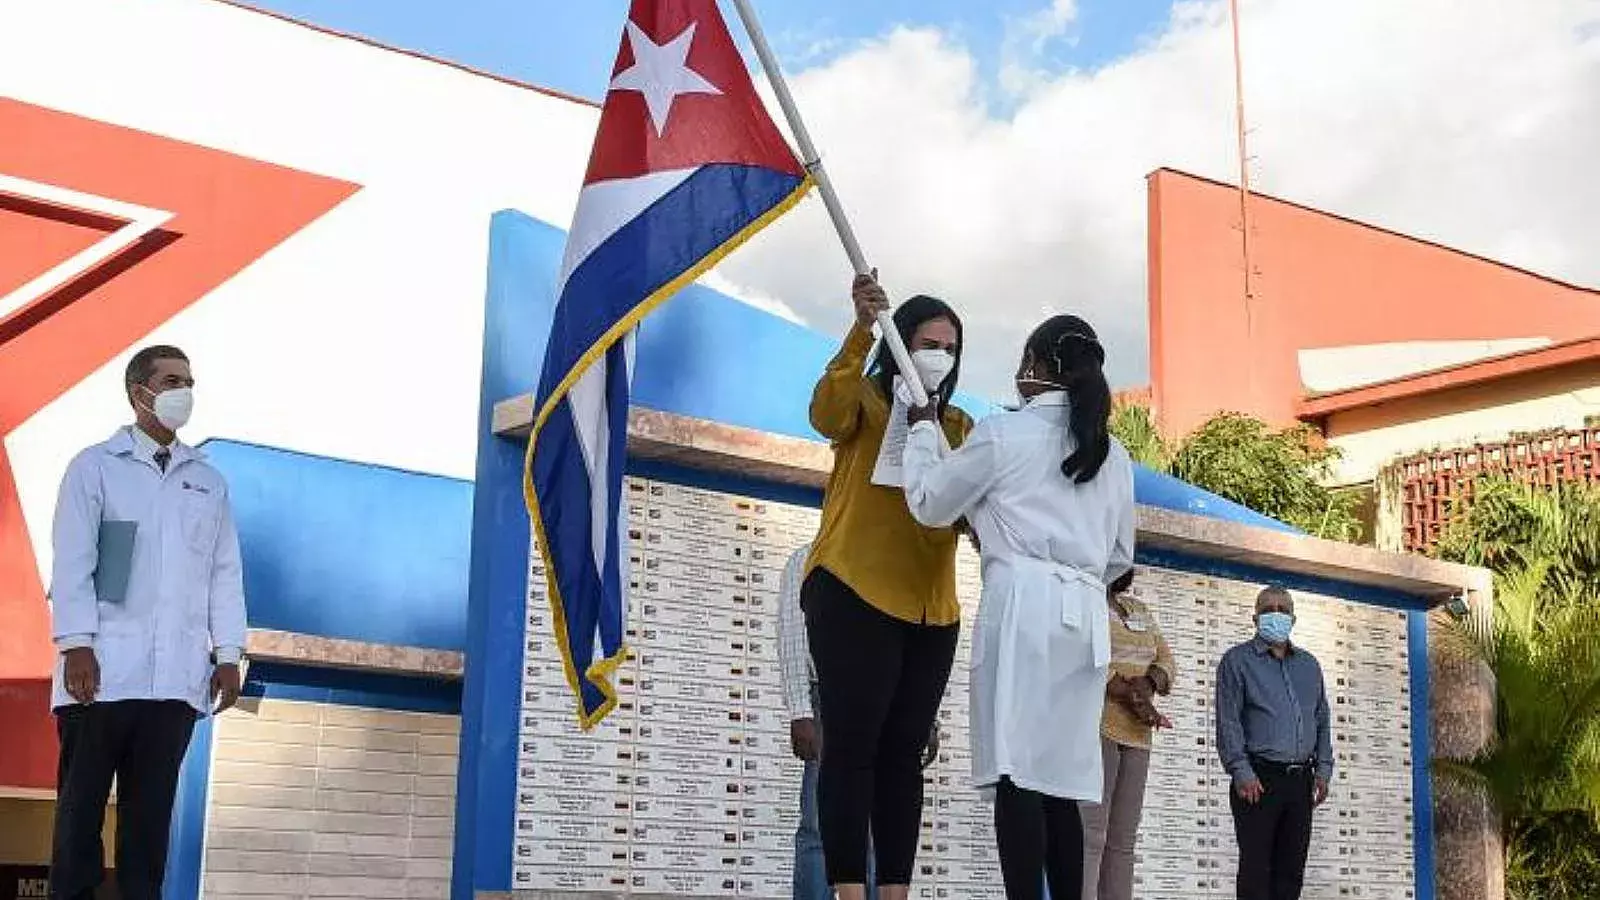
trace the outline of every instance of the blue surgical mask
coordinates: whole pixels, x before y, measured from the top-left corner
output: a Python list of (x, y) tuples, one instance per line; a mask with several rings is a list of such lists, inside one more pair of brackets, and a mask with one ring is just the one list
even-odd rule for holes
[(1266, 612), (1258, 615), (1258, 633), (1263, 640), (1275, 644), (1283, 644), (1289, 641), (1294, 622), (1293, 614), (1282, 612)]

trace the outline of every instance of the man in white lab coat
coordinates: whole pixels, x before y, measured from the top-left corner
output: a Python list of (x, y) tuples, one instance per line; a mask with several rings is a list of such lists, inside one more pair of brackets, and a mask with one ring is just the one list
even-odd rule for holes
[(193, 381), (188, 360), (177, 347), (155, 346), (139, 351), (128, 365), (124, 382), (136, 421), (72, 459), (62, 482), (53, 528), (54, 557), (50, 592), (54, 641), (60, 653), (51, 697), (61, 743), (51, 881), (52, 898), (89, 899), (103, 878), (101, 835), (108, 795), (115, 777), (119, 799), (115, 867), (122, 900), (157, 900), (161, 895), (171, 817), (179, 771), (197, 716), (230, 708), (238, 698), (246, 625), (239, 546), (223, 476), (175, 435), (190, 417)]

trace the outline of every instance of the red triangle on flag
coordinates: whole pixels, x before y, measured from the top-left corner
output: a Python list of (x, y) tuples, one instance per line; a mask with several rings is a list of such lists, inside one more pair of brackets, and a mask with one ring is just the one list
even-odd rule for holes
[(633, 0), (584, 184), (717, 163), (750, 165), (803, 176), (803, 167), (771, 119), (756, 92), (749, 73), (714, 0)]

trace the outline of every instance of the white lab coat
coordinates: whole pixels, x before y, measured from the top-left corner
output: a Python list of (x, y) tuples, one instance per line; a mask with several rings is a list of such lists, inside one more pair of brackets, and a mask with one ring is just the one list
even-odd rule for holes
[(1134, 540), (1132, 464), (1125, 448), (1113, 439), (1109, 456), (1094, 480), (1078, 485), (1063, 476), (1059, 467), (1072, 448), (1065, 393), (1039, 395), (1020, 411), (997, 414), (980, 421), (959, 450), (941, 453), (936, 429), (919, 422), (905, 447), (905, 492), (912, 515), (927, 527), (947, 526), (965, 516), (979, 539), (983, 564), (983, 592), (973, 637), (970, 676), (970, 728), (974, 782), (988, 794), (1004, 775), (1020, 787), (1059, 797), (1099, 803), (1103, 784), (1099, 733), (1110, 650), (1105, 585), (1131, 568)]
[[(98, 702), (141, 699), (183, 700), (202, 713), (207, 712), (213, 649), (219, 662), (238, 662), (247, 634), (239, 544), (223, 477), (196, 449), (174, 442), (165, 475), (153, 460), (156, 442), (126, 426), (105, 442), (82, 451), (69, 465), (60, 490), (53, 529), (54, 556), (50, 593), (54, 640), (59, 650), (93, 646), (102, 673)], [(94, 585), (99, 529), (102, 520), (138, 523), (126, 597), (119, 603), (99, 602)], [(52, 705), (58, 708), (76, 703), (65, 691), (59, 657), (53, 679)]]

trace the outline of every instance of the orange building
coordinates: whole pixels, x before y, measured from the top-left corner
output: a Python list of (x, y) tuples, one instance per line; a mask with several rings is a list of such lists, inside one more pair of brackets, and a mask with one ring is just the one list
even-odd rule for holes
[[(1236, 187), (1163, 168), (1148, 177), (1149, 401), (1168, 434), (1185, 434), (1218, 411), (1241, 411), (1281, 427), (1301, 420), (1316, 425), (1344, 455), (1334, 478), (1343, 486), (1390, 484), (1376, 493), (1376, 541), (1385, 548), (1420, 548), (1436, 528), (1437, 495), (1452, 479), (1436, 477), (1449, 463), (1416, 463), (1388, 480), (1379, 475), (1402, 459), (1439, 453), (1453, 460), (1463, 450), (1465, 468), (1511, 458), (1492, 449), (1532, 432), (1560, 431), (1587, 448), (1586, 427), (1600, 411), (1600, 292), (1274, 197), (1251, 194), (1249, 297), (1242, 248), (1240, 194)], [(1570, 439), (1560, 449), (1553, 444), (1512, 451), (1577, 474), (1589, 464), (1539, 456), (1574, 457)], [(1243, 352), (1218, 353), (1218, 347), (1245, 348)], [(1439, 483), (1426, 490), (1407, 481)]]

